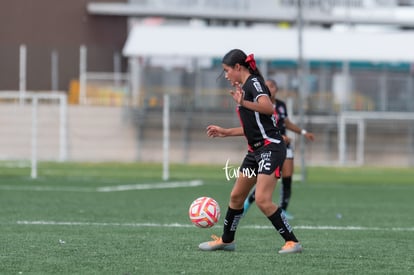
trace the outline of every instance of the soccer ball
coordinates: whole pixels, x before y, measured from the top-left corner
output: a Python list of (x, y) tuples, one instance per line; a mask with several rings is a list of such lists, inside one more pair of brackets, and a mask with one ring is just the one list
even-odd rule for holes
[(189, 217), (192, 223), (196, 226), (202, 228), (209, 228), (215, 225), (218, 221), (220, 217), (220, 208), (218, 203), (213, 199), (209, 197), (199, 197), (191, 203), (189, 210)]

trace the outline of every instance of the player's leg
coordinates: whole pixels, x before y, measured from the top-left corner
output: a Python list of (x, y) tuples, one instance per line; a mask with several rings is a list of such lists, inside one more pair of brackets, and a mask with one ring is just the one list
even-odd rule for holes
[[(199, 245), (200, 249), (205, 251), (222, 250), (234, 250), (235, 246), (234, 239), (238, 224), (243, 214), (243, 204), (251, 189), (256, 182), (257, 168), (256, 162), (252, 154), (248, 154), (240, 168), (239, 176), (237, 178), (230, 195), (230, 199), (224, 222), (222, 237), (213, 237), (214, 240), (209, 242), (204, 242)], [(254, 171), (254, 173), (243, 173), (246, 171)]]
[(261, 211), (262, 211), (285, 241), (285, 245), (278, 252), (282, 254), (287, 253), (297, 253), (302, 251), (302, 247), (294, 234), (292, 229), (284, 215), (282, 214), (282, 210), (272, 201), (273, 197), (273, 193), (275, 189), (277, 180), (281, 176), (280, 171), (285, 159), (285, 150), (281, 150), (277, 145), (268, 145), (268, 146), (256, 154), (257, 160), (259, 164), (255, 196), (256, 200), (256, 204)]
[(243, 205), (244, 201), (252, 187), (256, 182), (256, 177), (244, 177), (241, 172), (231, 192), (229, 205), (226, 214), (224, 221), (223, 232), (222, 237), (213, 236), (211, 237), (215, 240), (207, 242), (204, 242), (199, 245), (200, 249), (205, 251), (224, 250), (231, 251), (235, 249), (235, 244), (234, 242), (236, 230), (240, 220), (243, 215)]
[(245, 215), (252, 204), (254, 203), (255, 199), (255, 188), (253, 188), (253, 189), (245, 200), (244, 203), (244, 211), (243, 215)]
[[(254, 170), (255, 175), (257, 175), (257, 164), (253, 152), (249, 152), (244, 161), (241, 167), (241, 171), (248, 171), (248, 169), (252, 169), (249, 167), (255, 167)], [(255, 201), (255, 188), (251, 189), (253, 190), (249, 190), (250, 192), (246, 198), (245, 197), (244, 204), (243, 208), (244, 210), (243, 215), (245, 215), (253, 202)]]
[(284, 215), (282, 214), (282, 210), (276, 204), (272, 202), (272, 195), (276, 185), (276, 181), (273, 175), (259, 174), (256, 185), (256, 204), (260, 210), (264, 213), (285, 241), (285, 244), (280, 251), (278, 252), (282, 254), (289, 253), (297, 253), (302, 251), (302, 247), (294, 234), (292, 229)]
[(276, 186), (277, 179), (273, 175), (259, 174), (257, 180), (255, 191), (256, 195), (256, 205), (267, 217), (273, 214), (278, 208), (278, 207), (272, 200), (274, 190)]

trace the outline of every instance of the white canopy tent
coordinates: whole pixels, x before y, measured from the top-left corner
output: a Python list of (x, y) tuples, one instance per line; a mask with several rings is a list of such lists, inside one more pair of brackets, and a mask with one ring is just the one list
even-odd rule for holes
[[(139, 76), (140, 66), (137, 58), (144, 57), (161, 58), (162, 63), (165, 58), (165, 65), (173, 59), (184, 60), (191, 58), (220, 58), (231, 49), (240, 48), (248, 54), (253, 53), (258, 60), (298, 60), (299, 54), (298, 32), (294, 29), (280, 29), (268, 27), (242, 28), (227, 27), (173, 26), (156, 26), (134, 25), (130, 31), (122, 53), (130, 59), (131, 69), (131, 88), (133, 103), (138, 97), (140, 82)], [(332, 31), (317, 29), (305, 29), (302, 34), (302, 56), (304, 60), (327, 61), (353, 61), (376, 62), (414, 62), (414, 32), (384, 31), (380, 32)]]
[[(221, 57), (230, 50), (234, 48), (240, 48), (248, 54), (253, 52), (257, 58), (266, 60), (289, 59), (297, 60), (298, 54), (298, 35), (296, 29), (256, 28), (168, 26), (150, 26), (136, 25), (132, 27), (123, 50), (123, 54), (128, 57)], [(414, 62), (414, 32), (399, 32), (393, 31), (371, 32), (312, 30), (303, 30), (303, 58), (309, 60), (319, 60), (385, 62)]]
[[(298, 32), (294, 29), (281, 29), (269, 27), (246, 27), (240, 28), (226, 27), (186, 26), (149, 26), (136, 24), (132, 26), (123, 50), (124, 56), (130, 58), (131, 70), (131, 90), (133, 102), (139, 98), (140, 68), (139, 58), (144, 57), (158, 58), (159, 62), (167, 67), (178, 60), (184, 60), (181, 64), (185, 66), (190, 58), (220, 58), (230, 50), (234, 48), (240, 48), (247, 54), (254, 53), (256, 60), (298, 60), (299, 54)], [(338, 61), (349, 62), (354, 61), (399, 63), (414, 63), (414, 32), (408, 31), (383, 30), (374, 32), (370, 31), (331, 31), (320, 29), (304, 29), (302, 35), (302, 56), (304, 60), (313, 61)], [(262, 73), (266, 74), (265, 70), (261, 67)]]

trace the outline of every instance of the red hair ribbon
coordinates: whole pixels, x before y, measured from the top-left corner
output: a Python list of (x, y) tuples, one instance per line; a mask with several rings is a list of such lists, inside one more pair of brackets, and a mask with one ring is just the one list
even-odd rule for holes
[(245, 62), (249, 64), (250, 68), (254, 71), (256, 70), (256, 62), (254, 58), (254, 56), (255, 55), (252, 54), (248, 55), (245, 61)]

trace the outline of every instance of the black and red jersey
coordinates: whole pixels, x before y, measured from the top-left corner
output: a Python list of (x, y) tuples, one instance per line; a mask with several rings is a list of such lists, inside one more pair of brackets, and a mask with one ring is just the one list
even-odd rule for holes
[(286, 135), (286, 131), (285, 118), (289, 117), (288, 116), (287, 110), (285, 102), (282, 101), (278, 99), (276, 99), (276, 101), (274, 105), (277, 115), (278, 115), (277, 126), (279, 130), (282, 135)]
[[(258, 112), (253, 111), (242, 106), (238, 106), (237, 109), (238, 113), (249, 147), (251, 151), (270, 143), (280, 143), (282, 139), (276, 124), (277, 117), (276, 113), (273, 115), (262, 114)], [(261, 79), (254, 75), (250, 75), (242, 87), (245, 101), (257, 102), (259, 97), (264, 96), (270, 97), (270, 92)]]

